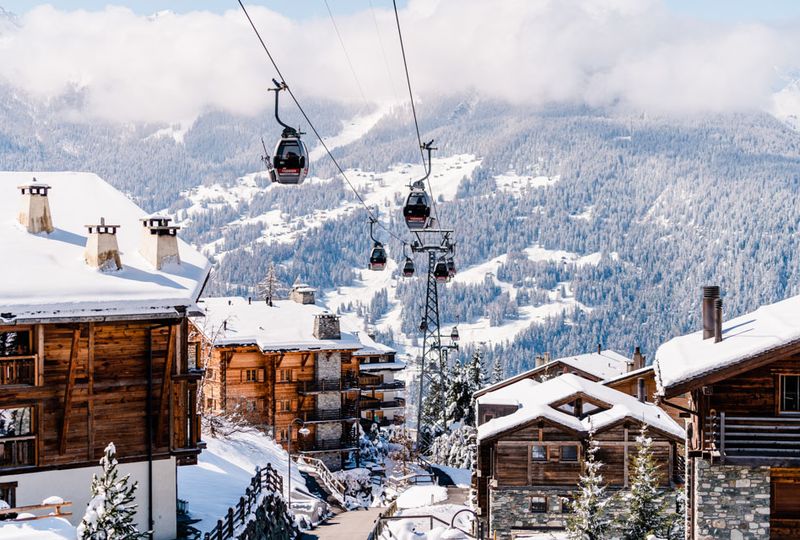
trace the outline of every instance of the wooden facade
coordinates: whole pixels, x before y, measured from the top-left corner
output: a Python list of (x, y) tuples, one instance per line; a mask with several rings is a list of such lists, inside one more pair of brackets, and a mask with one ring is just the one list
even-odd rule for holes
[(687, 411), (689, 400), (688, 393), (676, 396), (666, 402), (658, 400), (654, 368), (650, 366), (626, 374), (611, 380), (603, 382), (606, 386), (638, 398), (640, 391), (645, 401), (655, 402), (675, 420), (682, 426), (688, 416)]

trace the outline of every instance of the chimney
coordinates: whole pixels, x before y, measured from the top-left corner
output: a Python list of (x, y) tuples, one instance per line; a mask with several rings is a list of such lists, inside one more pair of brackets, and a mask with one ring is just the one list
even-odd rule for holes
[(18, 216), (18, 222), (25, 227), (28, 232), (35, 234), (42, 232), (50, 233), (54, 231), (51, 214), (49, 206), (48, 193), (50, 186), (46, 184), (38, 183), (34, 177), (31, 183), (20, 185), (18, 187), (21, 191), (22, 198), (20, 210)]
[(341, 339), (339, 317), (330, 313), (323, 313), (315, 316), (313, 331), (314, 338), (322, 340), (327, 339)]
[(543, 365), (544, 365), (544, 357), (540, 355), (536, 355), (535, 357), (534, 364), (534, 368), (537, 368)]
[(582, 398), (577, 398), (574, 403), (574, 415), (579, 418), (583, 415), (583, 403)]
[(545, 364), (550, 362), (551, 361), (551, 357), (549, 351), (545, 351), (547, 352), (544, 352), (543, 359)]
[(645, 361), (645, 357), (641, 354), (640, 347), (636, 346), (633, 353), (632, 362), (632, 370), (637, 370), (643, 368)]
[(714, 335), (715, 343), (719, 343), (722, 339), (722, 307), (723, 303), (720, 298), (716, 298), (714, 304)]
[(169, 264), (180, 264), (180, 258), (177, 237), (177, 233), (180, 227), (169, 225), (172, 218), (156, 215), (139, 219), (142, 223), (142, 233), (139, 253), (158, 270)]
[(702, 309), (702, 317), (703, 339), (708, 339), (714, 336), (714, 329), (715, 325), (714, 320), (714, 303), (716, 299), (720, 298), (720, 290), (719, 286), (705, 286), (701, 289), (703, 290)]
[(301, 304), (315, 304), (315, 289), (304, 283), (295, 282), (290, 293), (290, 299)]
[(645, 380), (642, 376), (637, 379), (637, 397), (640, 402), (646, 402)]
[(88, 225), (84, 226), (88, 229), (88, 236), (84, 254), (85, 262), (91, 267), (100, 269), (102, 271), (114, 271), (122, 269), (120, 256), (116, 234), (119, 225), (109, 225), (105, 223), (105, 218), (101, 217), (99, 225)]
[(601, 354), (602, 350), (602, 346), (601, 343), (598, 343), (597, 346), (597, 354)]

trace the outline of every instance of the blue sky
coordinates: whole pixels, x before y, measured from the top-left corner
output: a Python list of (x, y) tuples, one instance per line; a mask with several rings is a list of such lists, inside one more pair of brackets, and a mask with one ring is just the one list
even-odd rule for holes
[[(779, 22), (784, 20), (800, 18), (800, 1), (796, 0), (665, 0), (666, 4), (673, 12), (703, 19), (724, 22), (739, 22), (756, 21)], [(18, 14), (24, 13), (33, 6), (43, 3), (48, 3), (62, 9), (99, 9), (108, 4), (126, 5), (139, 14), (147, 14), (166, 9), (181, 12), (201, 9), (222, 12), (236, 6), (236, 0), (50, 0), (46, 2), (39, 2), (28, 0), (0, 0), (0, 6)], [(267, 6), (291, 18), (300, 19), (326, 15), (323, 0), (248, 0), (246, 4), (257, 4)], [(366, 9), (369, 5), (369, 0), (328, 0), (333, 10), (339, 15)], [(391, 7), (391, 0), (372, 0), (372, 4), (376, 7)], [(404, 6), (407, 0), (399, 0), (399, 5)]]

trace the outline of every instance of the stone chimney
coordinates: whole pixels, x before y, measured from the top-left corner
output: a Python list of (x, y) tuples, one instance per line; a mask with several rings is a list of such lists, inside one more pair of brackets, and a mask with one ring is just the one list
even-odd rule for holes
[(18, 217), (19, 223), (25, 227), (29, 233), (35, 234), (42, 232), (50, 233), (54, 231), (51, 214), (49, 206), (48, 191), (51, 187), (46, 184), (38, 183), (34, 177), (31, 183), (19, 185), (18, 187), (21, 191), (21, 205)]
[(157, 215), (140, 218), (142, 225), (142, 232), (139, 253), (158, 270), (169, 264), (180, 264), (180, 260), (177, 236), (177, 232), (181, 227), (169, 225), (171, 218)]
[(313, 331), (314, 338), (322, 340), (329, 339), (341, 339), (339, 316), (329, 313), (323, 313), (315, 316)]
[(114, 271), (122, 269), (120, 256), (116, 234), (119, 225), (109, 225), (105, 223), (105, 218), (101, 217), (99, 225), (86, 225), (88, 232), (88, 236), (84, 254), (85, 262), (90, 266), (105, 271)]
[(640, 347), (636, 346), (632, 357), (632, 361), (631, 370), (634, 371), (641, 369), (645, 366), (645, 357), (641, 354)]
[(304, 283), (295, 282), (290, 293), (289, 298), (294, 301), (301, 304), (315, 304), (315, 289)]
[(720, 286), (705, 286), (701, 289), (703, 290), (702, 307), (702, 318), (703, 340), (714, 337), (715, 323), (715, 300), (720, 298)]

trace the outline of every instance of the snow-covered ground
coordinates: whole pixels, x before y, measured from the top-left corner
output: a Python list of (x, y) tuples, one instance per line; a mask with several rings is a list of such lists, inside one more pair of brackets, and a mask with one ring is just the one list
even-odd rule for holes
[[(213, 437), (206, 431), (203, 438), (208, 447), (200, 454), (198, 465), (178, 467), (178, 497), (188, 501), (188, 506), (191, 517), (202, 520), (193, 526), (202, 531), (210, 530), (218, 520), (224, 516), (228, 508), (234, 506), (243, 495), (255, 472), (256, 466), (264, 467), (269, 463), (284, 477), (284, 496), (287, 492), (288, 454), (274, 441), (260, 432), (253, 430), (244, 432), (238, 432), (225, 436)], [(304, 480), (295, 464), (292, 468), (292, 500), (310, 500)]]
[(419, 485), (413, 486), (401, 493), (397, 500), (397, 506), (404, 509), (428, 506), (447, 500), (447, 490), (445, 487), (436, 485)]
[(32, 521), (0, 522), (0, 539), (5, 540), (76, 540), (76, 529), (66, 519), (53, 517)]

